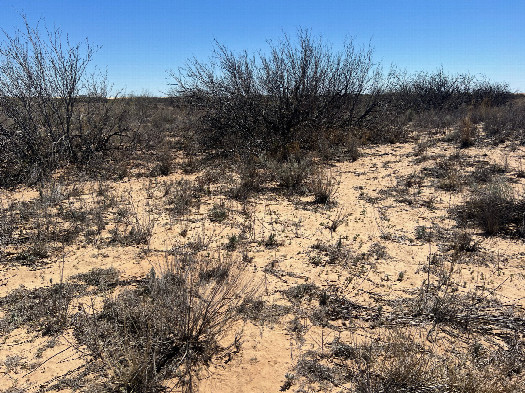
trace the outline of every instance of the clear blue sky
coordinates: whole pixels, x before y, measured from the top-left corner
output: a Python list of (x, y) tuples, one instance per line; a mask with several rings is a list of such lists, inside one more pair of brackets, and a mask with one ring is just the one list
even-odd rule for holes
[(512, 90), (525, 92), (525, 0), (454, 0), (317, 1), (307, 0), (209, 1), (165, 0), (104, 0), (77, 1), (53, 0), (0, 0), (0, 27), (9, 32), (23, 24), (19, 13), (25, 13), (32, 24), (43, 17), (47, 25), (59, 27), (76, 42), (87, 37), (91, 43), (102, 47), (96, 54), (94, 61), (100, 68), (107, 69), (110, 82), (128, 93), (162, 95), (168, 88), (168, 70), (175, 70), (192, 56), (205, 60), (210, 56), (214, 38), (234, 50), (256, 50), (266, 48), (266, 39), (278, 39), (283, 31), (293, 35), (298, 27), (310, 28), (315, 35), (320, 34), (336, 48), (343, 43), (345, 37), (354, 37), (355, 43), (366, 44), (371, 40), (376, 59), (388, 67), (392, 63), (403, 69), (433, 71), (442, 66), (449, 73), (466, 72), (485, 75), (492, 80), (508, 82)]

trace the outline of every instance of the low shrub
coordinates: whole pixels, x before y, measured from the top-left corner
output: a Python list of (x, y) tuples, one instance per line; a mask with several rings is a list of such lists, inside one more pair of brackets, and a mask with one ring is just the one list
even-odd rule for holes
[(487, 108), (482, 112), (481, 119), (483, 122), (483, 127), (488, 137), (492, 139), (494, 143), (500, 143), (508, 141), (514, 141), (525, 144), (525, 98), (518, 98), (503, 106)]
[(194, 207), (198, 207), (200, 203), (199, 199), (200, 193), (197, 186), (190, 180), (181, 179), (175, 182), (168, 183), (166, 187), (165, 195), (167, 199), (168, 210), (172, 215), (176, 216), (188, 214), (190, 209)]
[(309, 191), (313, 194), (314, 198), (314, 203), (318, 204), (322, 204), (326, 205), (334, 202), (334, 197), (337, 192), (339, 184), (334, 178), (329, 175), (325, 175), (319, 172), (309, 181), (308, 186)]
[[(215, 356), (228, 350), (221, 341), (237, 317), (237, 310), (244, 296), (250, 295), (250, 289), (243, 280), (243, 267), (232, 260), (210, 259), (199, 259), (189, 254), (178, 254), (167, 259), (163, 270), (159, 272), (152, 269), (146, 279), (136, 288), (122, 291), (117, 296), (105, 299), (103, 309), (79, 312), (74, 319), (74, 335), (90, 357), (102, 367), (101, 374), (107, 378), (111, 389), (138, 392), (157, 392), (162, 386), (162, 380), (175, 377), (177, 386), (186, 391), (192, 391), (195, 383), (195, 374), (212, 361)], [(238, 346), (240, 341), (236, 338), (232, 345)]]
[(0, 299), (0, 308), (2, 308), (5, 314), (2, 323), (9, 330), (24, 326), (40, 331), (45, 335), (55, 335), (62, 332), (69, 327), (69, 307), (72, 300), (84, 291), (85, 286), (79, 284), (61, 283), (31, 290), (23, 286), (11, 292), (6, 296)]
[(483, 230), (486, 234), (491, 235), (502, 233), (508, 233), (523, 237), (525, 236), (525, 196), (517, 197), (512, 189), (503, 179), (499, 178), (494, 180), (487, 184), (472, 191), (470, 197), (460, 206), (455, 211), (458, 220), (465, 223), (472, 222)]

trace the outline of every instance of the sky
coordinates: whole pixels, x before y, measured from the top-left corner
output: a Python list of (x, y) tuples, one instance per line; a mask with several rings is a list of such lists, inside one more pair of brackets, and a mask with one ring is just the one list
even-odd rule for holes
[(253, 52), (267, 49), (267, 40), (278, 40), (285, 33), (293, 36), (298, 28), (308, 28), (315, 35), (320, 35), (336, 50), (350, 37), (358, 46), (371, 44), (374, 49), (374, 58), (388, 68), (392, 65), (408, 71), (435, 71), (441, 67), (449, 74), (464, 73), (482, 75), (495, 82), (507, 82), (513, 91), (525, 93), (525, 0), (405, 0), (363, 1), (263, 0), (253, 1), (215, 0), (211, 1), (187, 0), (94, 0), (86, 1), (46, 0), (0, 0), (0, 28), (9, 34), (24, 26), (21, 14), (25, 14), (31, 25), (42, 19), (47, 27), (59, 27), (75, 43), (87, 38), (91, 44), (99, 46), (92, 63), (105, 72), (114, 88), (128, 94), (147, 94), (162, 97), (169, 89), (169, 71), (176, 71), (193, 57), (206, 62), (210, 57), (216, 40), (234, 51), (246, 50)]

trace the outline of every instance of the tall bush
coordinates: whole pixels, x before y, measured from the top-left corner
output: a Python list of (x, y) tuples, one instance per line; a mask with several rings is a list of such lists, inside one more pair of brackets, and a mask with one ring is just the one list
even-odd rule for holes
[(263, 150), (281, 153), (286, 157), (293, 150), (314, 148), (319, 139), (343, 132), (346, 136), (356, 129), (366, 127), (380, 103), (379, 97), (382, 90), (383, 78), (380, 67), (373, 60), (373, 51), (371, 47), (357, 48), (352, 41), (347, 42), (341, 51), (335, 51), (320, 37), (314, 37), (309, 30), (299, 30), (295, 40), (286, 35), (278, 42), (269, 42), (269, 50), (256, 55), (246, 52), (234, 53), (225, 46), (217, 43), (211, 62), (202, 62), (194, 58), (179, 73), (171, 72), (174, 82), (173, 95), (185, 97), (194, 105), (202, 110), (201, 139), (208, 146), (215, 146), (224, 151), (243, 150), (259, 151)]
[(58, 29), (41, 31), (38, 24), (33, 28), (24, 16), (24, 28), (11, 34), (5, 32), (0, 47), (0, 187), (22, 181), (36, 180), (42, 175), (65, 163), (87, 162), (95, 152), (104, 150), (121, 137), (126, 126), (123, 118), (124, 110), (115, 111), (115, 103), (107, 100), (108, 88), (105, 77), (87, 72), (96, 48), (87, 42), (73, 43)]

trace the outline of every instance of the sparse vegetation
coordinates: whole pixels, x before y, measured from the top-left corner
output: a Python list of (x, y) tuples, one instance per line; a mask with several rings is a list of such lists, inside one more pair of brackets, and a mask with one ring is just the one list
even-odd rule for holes
[(0, 386), (10, 392), (27, 391), (131, 392), (192, 391), (220, 376), (225, 391), (262, 370), (274, 390), (295, 391), (510, 393), (525, 391), (522, 247), (525, 229), (523, 97), (509, 93), (508, 86), (465, 74), (449, 75), (444, 70), (408, 75), (393, 69), (386, 76), (373, 58), (372, 47), (357, 48), (350, 39), (339, 53), (306, 29), (269, 44), (269, 51), (234, 53), (218, 43), (211, 63), (192, 61), (176, 78), (172, 98), (135, 96), (110, 98), (105, 79), (85, 73), (96, 51), (93, 46), (64, 43), (59, 29), (44, 33), (26, 23), (25, 30), (4, 37), (0, 50), (0, 316), (4, 358), (0, 358)]

